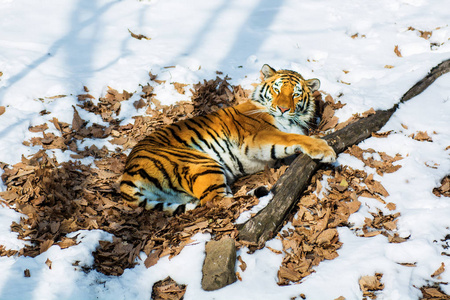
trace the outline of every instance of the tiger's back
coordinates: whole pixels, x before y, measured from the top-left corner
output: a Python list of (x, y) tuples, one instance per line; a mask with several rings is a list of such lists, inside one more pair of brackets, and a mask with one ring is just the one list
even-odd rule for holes
[(128, 157), (120, 186), (123, 199), (135, 205), (144, 205), (148, 209), (156, 208), (173, 212), (190, 209), (200, 204), (217, 201), (226, 197), (232, 197), (230, 185), (236, 178), (263, 170), (266, 165), (271, 165), (277, 160), (301, 152), (324, 161), (333, 161), (335, 157), (334, 151), (322, 140), (309, 137), (301, 134), (314, 115), (314, 102), (312, 98), (312, 92), (319, 87), (315, 79), (310, 86), (297, 72), (281, 70), (277, 72), (265, 64), (262, 70), (267, 79), (255, 89), (252, 100), (236, 106), (223, 109), (208, 115), (196, 117), (172, 124), (156, 131), (139, 142), (133, 149)]

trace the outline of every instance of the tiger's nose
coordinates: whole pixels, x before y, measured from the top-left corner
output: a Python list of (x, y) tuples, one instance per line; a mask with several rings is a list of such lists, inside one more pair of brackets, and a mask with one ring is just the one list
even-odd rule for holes
[(287, 111), (291, 109), (289, 108), (284, 107), (280, 106), (277, 106), (278, 108), (281, 112), (283, 114)]

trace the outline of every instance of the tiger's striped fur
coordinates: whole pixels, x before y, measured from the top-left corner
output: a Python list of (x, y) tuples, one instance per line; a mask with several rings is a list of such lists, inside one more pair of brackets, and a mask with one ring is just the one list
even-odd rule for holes
[(303, 135), (314, 115), (315, 108), (312, 93), (320, 87), (319, 79), (305, 80), (299, 73), (287, 70), (276, 71), (268, 65), (264, 65), (261, 70), (265, 79), (255, 90), (250, 101), (203, 116), (199, 116), (172, 124), (156, 131), (139, 142), (132, 150), (127, 160), (120, 187), (122, 198), (134, 205), (144, 205), (148, 209), (157, 208), (172, 212), (191, 208), (232, 196), (230, 185), (236, 178), (263, 170), (266, 165), (272, 166), (276, 161), (300, 152), (307, 153), (310, 157), (326, 162), (333, 162), (336, 156), (332, 148), (323, 140)]

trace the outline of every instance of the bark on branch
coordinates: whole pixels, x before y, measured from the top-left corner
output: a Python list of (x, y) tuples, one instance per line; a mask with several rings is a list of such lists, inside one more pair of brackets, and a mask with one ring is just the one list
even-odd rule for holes
[[(284, 221), (308, 185), (311, 177), (320, 166), (318, 162), (314, 161), (306, 155), (299, 155), (294, 161), (284, 174), (276, 183), (271, 190), (274, 196), (267, 206), (256, 215), (243, 224), (239, 230), (239, 239), (260, 245), (262, 245), (268, 240), (274, 237), (282, 226)], [(428, 75), (418, 82), (404, 94), (398, 103), (388, 110), (382, 110), (376, 111), (376, 113), (349, 125), (342, 129), (324, 137), (337, 154), (371, 136), (372, 133), (378, 131), (384, 126), (400, 104), (405, 102), (419, 94), (434, 82), (440, 76), (450, 71), (450, 58), (431, 69)]]

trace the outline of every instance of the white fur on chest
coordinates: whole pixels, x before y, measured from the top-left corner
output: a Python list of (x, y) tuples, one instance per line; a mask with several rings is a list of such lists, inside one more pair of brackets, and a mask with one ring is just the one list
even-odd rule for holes
[(275, 124), (278, 129), (283, 132), (287, 133), (291, 133), (304, 135), (305, 133), (305, 129), (300, 126), (290, 124), (289, 120), (282, 118), (275, 118)]

